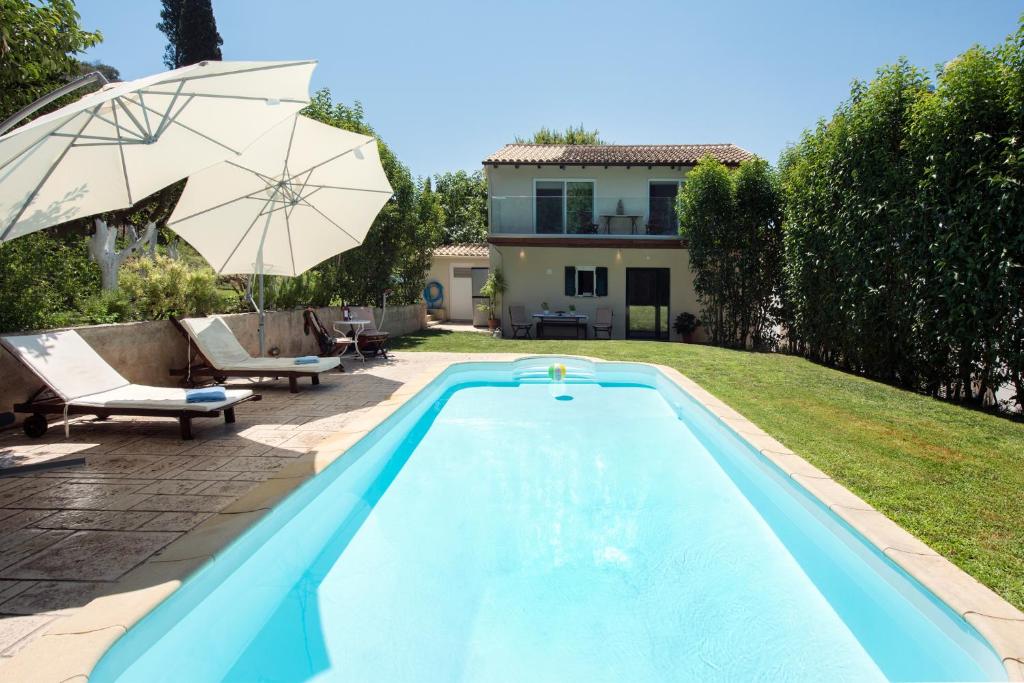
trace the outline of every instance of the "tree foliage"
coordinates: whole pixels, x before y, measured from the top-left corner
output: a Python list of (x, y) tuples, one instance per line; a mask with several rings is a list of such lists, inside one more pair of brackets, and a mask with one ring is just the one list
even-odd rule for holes
[(607, 143), (600, 138), (598, 129), (588, 130), (581, 124), (576, 127), (570, 125), (564, 131), (542, 127), (530, 137), (525, 139), (518, 136), (515, 137), (515, 142), (520, 143), (551, 144), (578, 144), (601, 145)]
[(460, 170), (453, 172), (448, 172), (434, 176), (434, 190), (443, 212), (443, 234), (441, 240), (443, 244), (473, 243), (487, 241), (487, 183), (481, 170), (470, 173)]
[(77, 73), (78, 62), (74, 56), (101, 41), (100, 32), (86, 31), (80, 26), (78, 13), (72, 0), (0, 0), (0, 119), (4, 118), (65, 82), (68, 76)]
[(161, 20), (156, 26), (167, 38), (168, 42), (165, 48), (164, 62), (168, 69), (173, 69), (207, 60), (218, 61), (222, 59), (221, 48), (223, 41), (218, 31), (212, 7), (211, 0), (162, 0)]
[(781, 206), (777, 178), (770, 166), (762, 159), (746, 160), (734, 173), (710, 156), (701, 160), (687, 176), (678, 200), (680, 235), (689, 242), (690, 266), (694, 273), (694, 286), (702, 307), (702, 320), (714, 344), (738, 348), (768, 348), (775, 344), (774, 328), (778, 313), (782, 269)]
[(426, 182), (417, 184), (406, 166), (402, 164), (366, 121), (362, 106), (357, 102), (351, 106), (332, 100), (329, 90), (323, 89), (315, 94), (310, 104), (302, 113), (314, 119), (346, 130), (376, 137), (382, 165), (395, 194), (377, 216), (361, 246), (333, 257), (316, 267), (317, 274), (308, 276), (309, 281), (316, 280), (316, 287), (311, 289), (312, 298), (305, 303), (325, 304), (341, 301), (363, 305), (380, 305), (385, 290), (393, 291), (389, 301), (398, 304), (414, 303), (419, 300), (432, 251), (441, 239), (444, 218), (439, 199)]
[(1018, 405), (1024, 406), (1024, 115), (1024, 22), (1016, 33), (996, 49), (972, 48), (946, 66), (934, 81), (904, 61), (880, 70), (871, 84), (857, 83), (830, 120), (805, 133), (799, 143), (783, 154), (781, 169), (785, 198), (786, 318), (797, 348), (812, 358), (938, 396), (980, 404), (992, 400), (993, 392), (1006, 383), (1014, 389)]

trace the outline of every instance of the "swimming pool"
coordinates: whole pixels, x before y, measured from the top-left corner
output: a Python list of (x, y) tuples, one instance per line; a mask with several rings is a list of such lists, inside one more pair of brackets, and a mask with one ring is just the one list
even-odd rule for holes
[[(302, 486), (117, 641), (93, 671), (92, 681), (717, 680), (1002, 680), (1007, 676), (997, 656), (975, 630), (656, 369), (638, 364), (543, 358), (506, 363), (470, 363), (453, 366), (318, 476)], [(568, 369), (564, 382), (551, 382), (547, 370), (558, 362)]]

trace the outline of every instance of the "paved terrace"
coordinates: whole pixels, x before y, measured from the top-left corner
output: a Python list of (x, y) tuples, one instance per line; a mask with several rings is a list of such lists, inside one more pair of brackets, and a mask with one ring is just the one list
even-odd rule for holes
[[(418, 375), (468, 355), (431, 353), (394, 353), (391, 361), (345, 361), (347, 372), (325, 374), (319, 387), (301, 381), (299, 394), (289, 394), (284, 380), (255, 387), (264, 400), (239, 406), (235, 425), (224, 425), (222, 419), (199, 419), (194, 422), (195, 440), (181, 441), (175, 419), (116, 418), (102, 423), (89, 418), (73, 420), (69, 439), (65, 439), (61, 425), (53, 425), (42, 439), (27, 439), (19, 429), (0, 433), (0, 466), (22, 465), (67, 456), (85, 456), (87, 465), (0, 478), (0, 679), (7, 659), (86, 603), (112, 589), (116, 581), (187, 532), (232, 503), (325, 438), (344, 428)], [(474, 354), (474, 361), (512, 356)]]

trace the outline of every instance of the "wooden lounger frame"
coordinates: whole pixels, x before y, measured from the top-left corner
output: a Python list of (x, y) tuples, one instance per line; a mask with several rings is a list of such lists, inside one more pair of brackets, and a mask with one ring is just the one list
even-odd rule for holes
[(51, 414), (66, 415), (94, 415), (102, 420), (116, 415), (139, 416), (169, 417), (178, 418), (182, 440), (193, 440), (192, 427), (192, 419), (207, 417), (216, 418), (223, 412), (225, 424), (235, 423), (235, 406), (250, 401), (260, 401), (263, 397), (257, 393), (237, 400), (229, 406), (218, 410), (197, 410), (181, 409), (97, 407), (68, 404), (53, 392), (49, 386), (44, 386), (37, 390), (26, 402), (13, 405), (14, 412), (34, 414), (41, 416)]
[[(288, 379), (290, 393), (298, 393), (298, 378), (309, 377), (312, 385), (320, 385), (319, 375), (330, 370), (317, 371), (313, 370), (262, 371), (250, 370), (222, 370), (213, 366), (193, 341), (188, 332), (177, 318), (170, 316), (170, 320), (177, 330), (189, 341), (190, 355), (185, 368), (170, 368), (170, 376), (180, 376), (188, 378), (188, 383), (194, 386), (196, 382), (192, 381), (192, 377), (208, 377), (219, 383), (223, 383), (229, 378), (265, 378), (276, 379), (283, 377)], [(343, 367), (339, 364), (338, 368), (340, 372), (344, 372)]]

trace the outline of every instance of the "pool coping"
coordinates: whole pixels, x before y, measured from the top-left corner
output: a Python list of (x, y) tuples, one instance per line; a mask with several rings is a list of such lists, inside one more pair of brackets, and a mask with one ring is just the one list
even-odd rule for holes
[[(97, 662), (123, 633), (170, 595), (198, 568), (214, 557), (302, 483), (317, 475), (451, 366), (479, 361), (453, 360), (427, 368), (380, 403), (272, 475), (269, 479), (169, 545), (166, 549), (120, 579), (113, 592), (97, 598), (56, 624), (0, 667), (0, 678), (7, 680), (85, 683)], [(1024, 681), (1024, 613), (936, 552), (676, 369), (658, 364), (624, 361), (657, 369), (754, 448), (970, 623), (986, 639), (1001, 659), (1010, 681)], [(551, 356), (570, 357), (563, 354), (508, 354), (510, 359)], [(616, 362), (575, 355), (596, 364)]]

